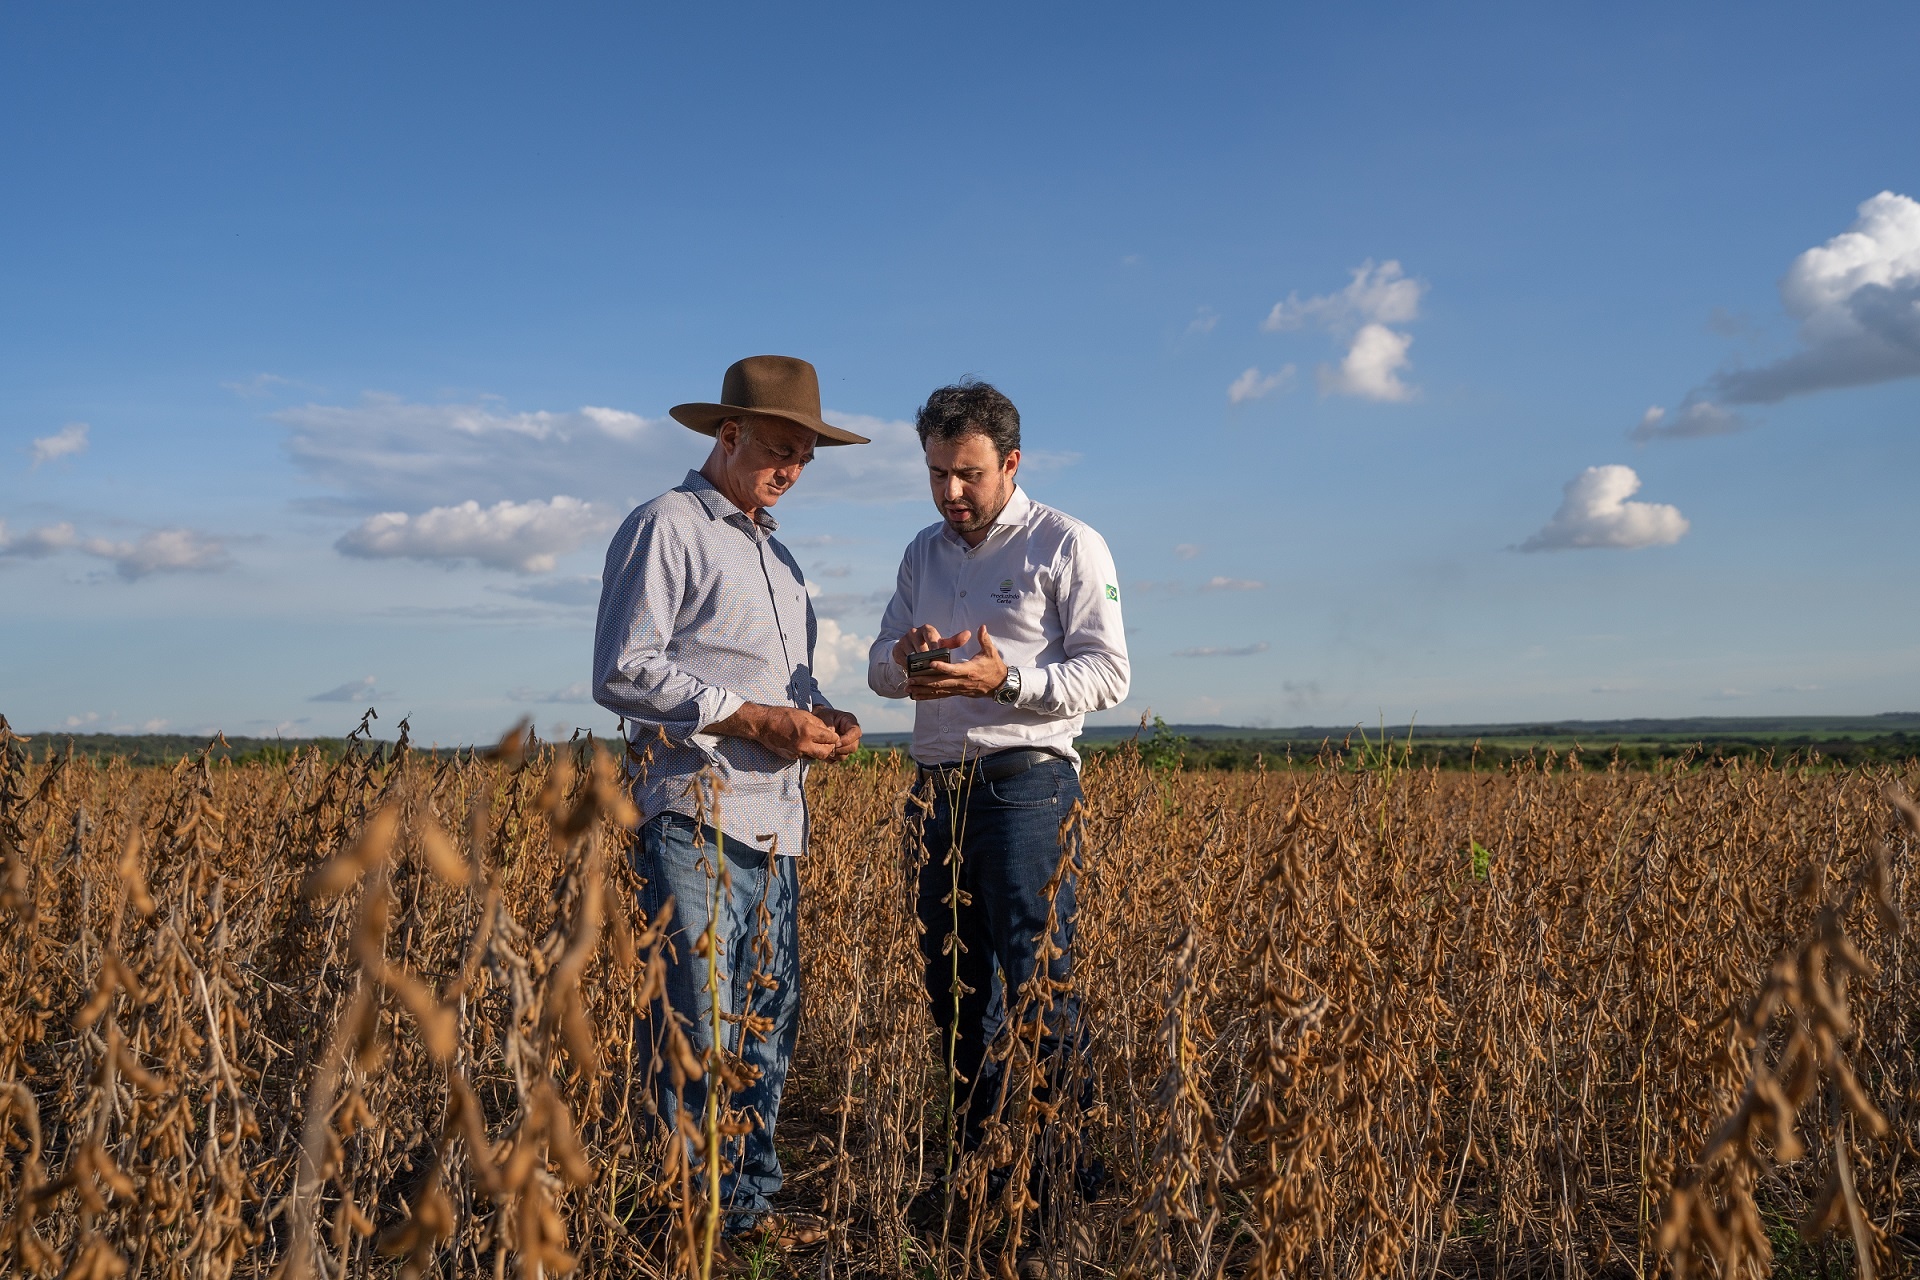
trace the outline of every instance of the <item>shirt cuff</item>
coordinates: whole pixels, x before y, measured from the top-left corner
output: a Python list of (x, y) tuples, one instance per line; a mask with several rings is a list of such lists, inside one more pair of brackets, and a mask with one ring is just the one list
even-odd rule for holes
[(1020, 691), (1012, 705), (1025, 708), (1037, 707), (1043, 704), (1049, 688), (1050, 678), (1046, 667), (1017, 667), (1020, 677)]
[(739, 711), (747, 700), (732, 691), (717, 687), (708, 687), (696, 697), (697, 717), (697, 728), (686, 740), (711, 758), (718, 746), (719, 736), (707, 731), (708, 726), (727, 719)]
[(880, 696), (898, 698), (906, 695), (908, 683), (906, 671), (889, 658), (881, 662), (871, 663), (869, 673), (869, 687)]

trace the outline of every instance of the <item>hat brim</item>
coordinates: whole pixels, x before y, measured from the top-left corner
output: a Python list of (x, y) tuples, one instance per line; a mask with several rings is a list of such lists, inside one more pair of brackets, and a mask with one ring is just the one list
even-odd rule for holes
[(868, 438), (835, 426), (820, 418), (793, 411), (770, 408), (750, 408), (714, 403), (697, 402), (673, 406), (669, 411), (670, 416), (688, 428), (706, 435), (715, 435), (720, 423), (727, 419), (754, 416), (776, 417), (816, 432), (820, 445), (845, 445), (871, 443)]

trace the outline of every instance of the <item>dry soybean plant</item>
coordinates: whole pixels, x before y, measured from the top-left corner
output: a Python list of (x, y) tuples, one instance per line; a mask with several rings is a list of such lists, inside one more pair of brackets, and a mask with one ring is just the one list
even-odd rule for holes
[[(955, 1105), (924, 994), (913, 884), (927, 852), (910, 842), (912, 773), (887, 755), (812, 771), (813, 842), (802, 869), (803, 1026), (779, 1131), (790, 1204), (826, 1216), (830, 1238), (814, 1253), (734, 1259), (756, 1273), (860, 1277), (1010, 1275), (1013, 1245), (1061, 1218), (1037, 1212), (1025, 1173), (1097, 1158), (1112, 1176), (1091, 1202), (1060, 1200), (1095, 1243), (1080, 1273), (1135, 1276), (1902, 1275), (1920, 1253), (1920, 964), (1911, 936), (1919, 832), (1912, 773), (1697, 761), (1651, 773), (1552, 757), (1489, 773), (1407, 769), (1376, 752), (1243, 773), (1151, 769), (1125, 750), (1090, 759), (1072, 833), (1083, 849), (1073, 989), (1089, 1036), (1085, 1090), (1036, 1056), (1036, 1009), (1057, 994), (1043, 981), (1018, 994), (999, 1046), (1010, 1099), (980, 1152), (961, 1161), (949, 1231), (916, 1229), (906, 1202), (946, 1168)], [(725, 1104), (664, 1134), (649, 1081), (740, 1078), (726, 1054), (696, 1058), (677, 1021), (656, 1017), (666, 934), (640, 911), (622, 766), (601, 754), (509, 735), (493, 752), (427, 753), (355, 739), (344, 756), (234, 765), (205, 752), (164, 770), (90, 761), (0, 724), (0, 1272), (30, 1276), (695, 1276), (720, 1270), (706, 1247), (714, 1176), (743, 1117)]]

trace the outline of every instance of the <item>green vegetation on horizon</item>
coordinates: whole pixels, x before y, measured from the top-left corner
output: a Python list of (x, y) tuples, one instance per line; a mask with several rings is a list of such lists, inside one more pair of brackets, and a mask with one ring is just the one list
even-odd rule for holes
[[(1600, 767), (1616, 758), (1627, 767), (1648, 768), (1667, 762), (1752, 759), (1854, 766), (1920, 759), (1920, 713), (1891, 713), (1875, 716), (1689, 718), (1670, 720), (1558, 721), (1472, 725), (1259, 728), (1217, 725), (1169, 725), (1156, 716), (1149, 726), (1091, 726), (1079, 744), (1084, 753), (1136, 748), (1156, 768), (1237, 769), (1308, 764), (1328, 750), (1355, 762), (1391, 744), (1401, 765), (1497, 769), (1517, 760), (1563, 758), (1576, 750), (1586, 767)], [(331, 760), (345, 750), (345, 737), (291, 738), (229, 737), (220, 742), (201, 735), (69, 733), (54, 730), (26, 734), (32, 756), (72, 753), (95, 758), (122, 758), (135, 765), (170, 765), (210, 748), (213, 759), (278, 764), (297, 751), (316, 747)], [(862, 757), (905, 749), (907, 734), (869, 733)]]

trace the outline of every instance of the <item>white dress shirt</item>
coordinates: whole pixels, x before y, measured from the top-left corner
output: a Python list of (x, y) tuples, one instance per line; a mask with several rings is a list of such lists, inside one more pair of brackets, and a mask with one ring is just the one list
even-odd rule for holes
[(893, 595), (869, 655), (869, 686), (882, 697), (905, 698), (908, 678), (891, 653), (896, 642), (916, 625), (933, 624), (944, 636), (973, 629), (972, 641), (953, 655), (956, 663), (979, 654), (977, 629), (983, 622), (1006, 663), (1020, 672), (1020, 697), (1010, 706), (989, 697), (951, 697), (917, 702), (911, 755), (926, 765), (954, 762), (1009, 748), (1042, 748), (1079, 763), (1073, 744), (1088, 713), (1113, 707), (1126, 698), (1131, 678), (1112, 554), (1099, 534), (1086, 524), (1030, 498), (1018, 487), (979, 545), (971, 548), (944, 520), (920, 532), (905, 551)]

